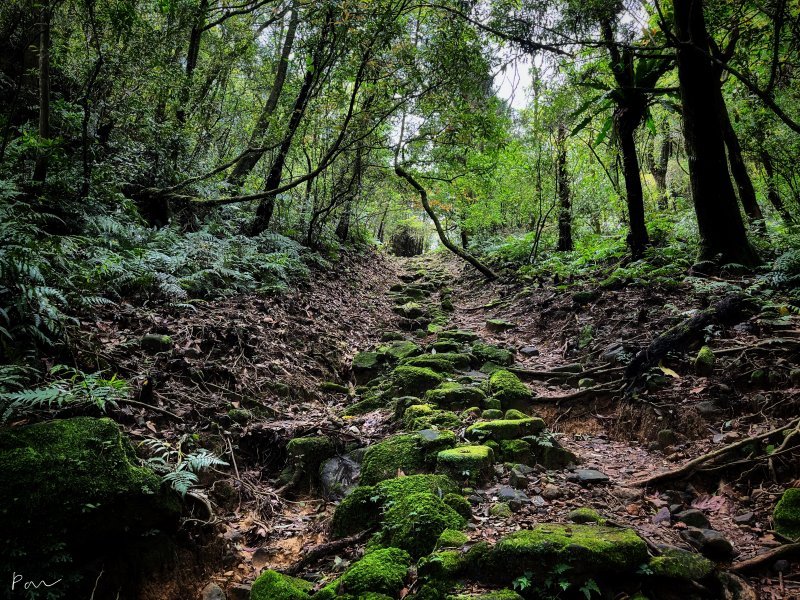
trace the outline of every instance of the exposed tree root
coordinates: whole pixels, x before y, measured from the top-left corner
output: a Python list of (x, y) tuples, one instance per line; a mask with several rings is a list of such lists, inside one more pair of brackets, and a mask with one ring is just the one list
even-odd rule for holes
[(773, 562), (781, 558), (788, 556), (800, 556), (800, 543), (792, 543), (777, 547), (768, 551), (746, 560), (735, 563), (730, 567), (730, 571), (738, 572), (757, 569)]
[(691, 344), (702, 340), (705, 328), (713, 324), (731, 325), (740, 322), (753, 314), (753, 308), (750, 301), (743, 295), (731, 295), (719, 301), (712, 306), (678, 325), (673, 327), (655, 338), (648, 346), (637, 354), (629, 364), (626, 370), (626, 377), (630, 380), (634, 380), (649, 367), (655, 364), (670, 352), (686, 350)]
[(285, 574), (293, 575), (298, 573), (308, 565), (330, 554), (359, 543), (363, 542), (372, 533), (372, 529), (368, 529), (352, 536), (324, 543), (316, 546), (310, 550), (298, 561), (281, 571)]
[[(722, 456), (751, 444), (770, 438), (791, 429), (797, 431), (800, 426), (800, 419), (796, 419), (785, 426), (771, 430), (762, 434), (744, 439), (718, 449), (700, 456), (675, 469), (654, 475), (650, 477), (632, 482), (630, 486), (644, 487), (665, 481), (679, 479), (690, 476), (704, 465)], [(786, 437), (777, 451), (781, 451), (785, 449), (789, 439), (793, 437), (794, 433)], [(765, 455), (764, 460), (773, 455)]]

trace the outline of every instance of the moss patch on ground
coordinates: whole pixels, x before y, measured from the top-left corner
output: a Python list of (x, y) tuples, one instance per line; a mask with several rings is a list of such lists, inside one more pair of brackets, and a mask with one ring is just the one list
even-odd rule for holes
[(393, 390), (399, 395), (405, 395), (420, 396), (425, 392), (436, 387), (442, 383), (443, 376), (428, 368), (403, 365), (396, 368), (392, 373), (392, 380)]
[(457, 480), (467, 480), (475, 483), (486, 480), (491, 477), (492, 466), (494, 462), (494, 452), (489, 446), (462, 446), (442, 451), (437, 454), (437, 470)]
[(504, 440), (512, 440), (536, 434), (544, 430), (545, 424), (543, 420), (537, 417), (530, 417), (532, 418), (508, 420), (504, 419), (475, 423), (467, 428), (465, 435), (468, 439), (475, 440), (481, 440), (490, 439), (497, 442)]
[(489, 382), (489, 390), (491, 395), (499, 400), (504, 410), (514, 408), (523, 410), (529, 406), (532, 400), (533, 396), (531, 392), (517, 376), (509, 371), (501, 369), (493, 372), (490, 377)]
[(312, 589), (313, 584), (304, 580), (284, 575), (272, 570), (267, 570), (260, 575), (253, 583), (250, 596), (250, 600), (308, 600), (310, 597), (308, 592)]
[(785, 491), (782, 497), (776, 505), (773, 514), (773, 520), (776, 532), (790, 539), (796, 540), (800, 539), (800, 488), (790, 488)]

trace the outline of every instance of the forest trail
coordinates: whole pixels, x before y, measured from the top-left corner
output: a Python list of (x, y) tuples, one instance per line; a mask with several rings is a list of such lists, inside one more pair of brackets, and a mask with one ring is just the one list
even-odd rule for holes
[[(599, 520), (615, 528), (633, 528), (654, 553), (665, 546), (684, 548), (720, 545), (720, 564), (746, 559), (781, 543), (769, 532), (768, 518), (781, 489), (746, 490), (736, 482), (706, 489), (676, 482), (643, 489), (636, 481), (658, 472), (667, 471), (712, 448), (763, 430), (766, 424), (739, 424), (711, 400), (695, 401), (715, 387), (674, 373), (676, 386), (634, 408), (620, 400), (622, 367), (630, 344), (654, 337), (658, 329), (642, 334), (642, 320), (660, 322), (662, 306), (692, 302), (678, 295), (666, 299), (649, 290), (614, 292), (601, 299), (512, 284), (488, 284), (447, 256), (428, 255), (411, 259), (392, 259), (393, 267), (373, 267), (382, 273), (379, 283), (359, 300), (374, 307), (371, 320), (345, 324), (354, 354), (349, 380), (339, 384), (317, 380), (325, 399), (310, 398), (281, 420), (246, 424), (238, 444), (252, 460), (253, 443), (270, 445), (266, 452), (286, 457), (286, 466), (278, 480), (266, 481), (281, 463), (240, 465), (233, 487), (240, 494), (220, 523), (233, 553), (212, 580), (229, 590), (230, 597), (245, 597), (258, 574), (272, 569), (326, 582), (355, 563), (366, 536), (339, 546), (335, 539), (359, 533), (366, 525), (381, 530), (381, 521), (368, 523), (366, 509), (356, 510), (361, 526), (342, 527), (343, 517), (334, 514), (343, 495), (352, 491), (361, 472), (361, 486), (417, 473), (446, 473), (461, 483), (472, 510), (465, 537), (456, 545), (464, 556), (479, 542), (494, 544), (512, 533), (545, 525)], [(777, 575), (749, 580), (761, 597), (791, 598), (800, 593), (800, 584)], [(517, 373), (527, 385), (495, 405), (504, 392), (489, 377), (494, 370)], [(492, 449), (488, 455), (454, 457), (451, 465), (440, 454), (457, 443)], [(475, 575), (461, 582), (462, 593), (494, 589), (497, 583)], [(419, 590), (431, 576), (423, 571), (405, 582), (400, 597)], [(683, 408), (659, 401), (688, 392)], [(510, 418), (520, 419), (516, 433), (504, 434)], [(318, 558), (298, 566), (298, 560), (312, 550)], [(687, 543), (690, 531), (702, 531), (703, 540)], [(398, 376), (397, 366), (423, 370)], [(696, 597), (715, 597), (716, 590)], [(650, 307), (631, 311), (633, 305)]]

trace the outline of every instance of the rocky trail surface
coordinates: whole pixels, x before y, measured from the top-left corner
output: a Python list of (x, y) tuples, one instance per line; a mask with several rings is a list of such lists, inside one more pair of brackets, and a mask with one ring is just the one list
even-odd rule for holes
[[(780, 409), (755, 418), (744, 411), (745, 403), (721, 402), (732, 394), (730, 385), (694, 375), (703, 365), (674, 365), (684, 376), (660, 363), (661, 381), (649, 381), (633, 403), (623, 373), (635, 347), (644, 347), (673, 321), (662, 314), (666, 303), (678, 313), (692, 309), (691, 298), (659, 296), (657, 291), (556, 293), (514, 285), (488, 284), (460, 273), (460, 266), (438, 256), (405, 260), (373, 290), (375, 306), (391, 301), (354, 355), (344, 378), (318, 383), (322, 398), (296, 403), (283, 420), (244, 419), (235, 450), (264, 457), (260, 465), (243, 462), (234, 480), (218, 481), (210, 493), (229, 549), (226, 570), (218, 572), (202, 593), (207, 598), (250, 598), (254, 600), (399, 599), (517, 600), (521, 598), (792, 598), (800, 596), (796, 564), (778, 554), (748, 570), (749, 560), (788, 546), (773, 529), (772, 512), (784, 489), (778, 485), (751, 487), (746, 481), (699, 477), (689, 482), (679, 474), (651, 484), (647, 479), (785, 423)], [(788, 409), (797, 402), (793, 387), (784, 387), (769, 398)], [(746, 344), (749, 331), (739, 330), (730, 347)], [(341, 324), (357, 331), (361, 323)]]

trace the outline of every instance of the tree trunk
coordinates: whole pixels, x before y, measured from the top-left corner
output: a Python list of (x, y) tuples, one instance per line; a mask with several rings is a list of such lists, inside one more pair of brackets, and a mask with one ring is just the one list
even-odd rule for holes
[(668, 122), (665, 118), (662, 130), (662, 138), (659, 146), (657, 159), (653, 167), (652, 172), (658, 194), (658, 206), (660, 210), (664, 210), (668, 209), (666, 179), (671, 151), (671, 142)]
[[(265, 185), (265, 191), (275, 190), (280, 184), (283, 171), (294, 136), (299, 126), (310, 98), (312, 86), (318, 75), (317, 71), (318, 65), (315, 59), (306, 71), (303, 82), (296, 98), (288, 125), (287, 131), (279, 148), (277, 155), (270, 168)], [(270, 193), (259, 203), (251, 230), (251, 235), (258, 235), (267, 229), (273, 214), (276, 197), (275, 193)]]
[[(272, 116), (278, 105), (287, 74), (289, 61), (299, 20), (299, 12), (296, 6), (293, 6), (280, 57), (276, 68), (274, 81), (269, 95), (251, 135), (249, 143), (249, 148), (258, 148), (263, 145), (269, 129)], [(239, 159), (227, 180), (229, 184), (238, 188), (253, 169), (264, 154), (264, 149), (249, 151)]]
[[(41, 7), (39, 29), (39, 79), (38, 83), (39, 91), (39, 118), (38, 131), (40, 144), (46, 144), (50, 137), (50, 55), (49, 51), (50, 41), (50, 21), (51, 15), (49, 1), (45, 0)], [(33, 177), (34, 182), (40, 184), (46, 180), (48, 167), (49, 149), (39, 146), (36, 158)]]
[(209, 5), (209, 0), (201, 0), (193, 19), (186, 59), (185, 76), (180, 95), (178, 106), (176, 110), (176, 118), (179, 124), (182, 125), (186, 122), (186, 108), (191, 96), (192, 81), (198, 60), (202, 35), (205, 26), (207, 13)]
[(569, 184), (567, 166), (566, 129), (563, 124), (559, 124), (557, 134), (556, 143), (557, 149), (556, 170), (556, 179), (558, 196), (560, 205), (560, 209), (558, 223), (559, 234), (557, 246), (558, 251), (573, 251), (570, 191)]
[(635, 129), (640, 119), (635, 113), (636, 109), (621, 107), (615, 113), (615, 125), (621, 151), (630, 231), (628, 237), (628, 243), (634, 258), (640, 258), (649, 244), (649, 238), (645, 223), (644, 204), (639, 165), (634, 136)]
[(725, 101), (720, 90), (718, 99), (719, 103), (719, 112), (725, 144), (727, 149), (730, 171), (736, 184), (740, 201), (750, 223), (763, 221), (763, 215), (756, 198), (755, 190), (743, 159), (741, 146), (732, 125)]
[(717, 78), (711, 61), (708, 57), (708, 39), (703, 12), (703, 0), (674, 0), (674, 18), (678, 40), (677, 57), (680, 92), (682, 103), (684, 136), (689, 165), (690, 182), (700, 236), (700, 259), (714, 259), (720, 254), (723, 263), (732, 262), (750, 265), (759, 263), (758, 256), (748, 240), (728, 171), (722, 127), (718, 114), (719, 106), (717, 99)]
[(767, 151), (762, 149), (759, 154), (767, 179), (767, 195), (768, 199), (777, 212), (780, 214), (785, 223), (790, 224), (794, 222), (793, 217), (786, 208), (780, 196), (777, 191), (775, 177), (774, 167), (770, 156)]
[(496, 279), (497, 275), (490, 269), (469, 253), (459, 248), (449, 240), (436, 214), (430, 205), (428, 200), (427, 191), (406, 171), (398, 165), (395, 169), (396, 174), (407, 181), (418, 193), (423, 207), (426, 212), (433, 222), (440, 240), (445, 247), (458, 256), (473, 266), (479, 271), (488, 279)]

